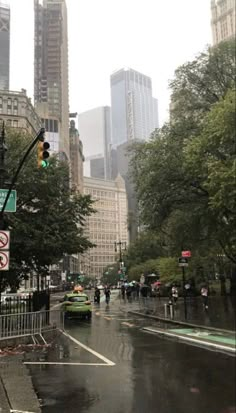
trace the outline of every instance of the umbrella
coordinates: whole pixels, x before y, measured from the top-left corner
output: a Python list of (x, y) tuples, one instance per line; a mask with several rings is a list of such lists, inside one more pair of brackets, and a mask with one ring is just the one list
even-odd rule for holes
[(161, 284), (161, 282), (160, 281), (156, 281), (153, 285), (154, 286), (160, 286)]

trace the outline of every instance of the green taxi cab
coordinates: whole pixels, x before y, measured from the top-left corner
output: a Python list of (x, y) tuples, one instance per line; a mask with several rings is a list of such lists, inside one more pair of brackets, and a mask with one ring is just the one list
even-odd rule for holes
[(86, 318), (91, 319), (92, 313), (92, 307), (91, 302), (86, 294), (82, 292), (74, 291), (74, 292), (66, 294), (62, 302), (62, 310), (65, 314), (65, 318)]

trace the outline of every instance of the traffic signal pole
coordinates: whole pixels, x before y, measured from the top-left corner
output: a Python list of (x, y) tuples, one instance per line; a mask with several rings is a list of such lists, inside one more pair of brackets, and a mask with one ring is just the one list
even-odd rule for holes
[[(14, 176), (13, 177), (10, 185), (8, 191), (7, 195), (1, 210), (0, 213), (0, 230), (4, 223), (3, 217), (4, 215), (4, 211), (6, 207), (9, 198), (12, 190), (17, 180), (19, 174), (28, 156), (38, 141), (42, 140), (44, 137), (45, 130), (46, 129), (42, 128), (40, 130), (28, 148), (22, 159), (19, 164)], [(2, 138), (1, 137), (0, 143), (0, 166), (2, 166), (2, 162), (4, 162), (4, 154), (3, 157), (3, 161), (1, 158), (2, 158), (2, 154), (1, 143)]]

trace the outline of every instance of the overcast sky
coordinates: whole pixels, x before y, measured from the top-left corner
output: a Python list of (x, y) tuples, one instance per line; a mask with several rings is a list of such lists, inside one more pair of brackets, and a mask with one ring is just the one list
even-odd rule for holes
[[(211, 43), (210, 12), (210, 0), (67, 0), (69, 39), (69, 71), (70, 111), (79, 113), (97, 106), (110, 105), (110, 74), (125, 65), (152, 77), (154, 95), (159, 101), (159, 114), (161, 123), (167, 119), (169, 100), (168, 80), (173, 77), (175, 68), (179, 65), (191, 59)], [(33, 0), (3, 0), (11, 4), (11, 77), (10, 86), (12, 90), (27, 89), (28, 95), (33, 97), (33, 29), (34, 25)]]

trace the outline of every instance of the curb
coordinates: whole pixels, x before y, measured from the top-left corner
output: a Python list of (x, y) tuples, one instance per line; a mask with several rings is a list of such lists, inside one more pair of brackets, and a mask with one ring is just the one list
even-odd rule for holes
[(221, 344), (217, 344), (215, 343), (191, 337), (191, 336), (187, 337), (180, 334), (176, 334), (169, 331), (167, 331), (160, 329), (156, 329), (149, 327), (143, 327), (142, 331), (161, 336), (177, 340), (177, 341), (182, 342), (186, 344), (194, 345), (198, 347), (205, 348), (205, 349), (220, 352), (229, 355), (232, 357), (236, 357), (236, 351), (235, 347), (227, 346)]
[(212, 331), (219, 332), (223, 333), (236, 335), (236, 331), (229, 330), (217, 328), (215, 327), (205, 326), (197, 324), (190, 323), (176, 320), (169, 319), (157, 316), (155, 316), (138, 312), (136, 311), (128, 311), (128, 313), (146, 318), (149, 318), (158, 321), (162, 321), (162, 322), (174, 324), (181, 325), (189, 327), (197, 328), (207, 330), (205, 329)]

